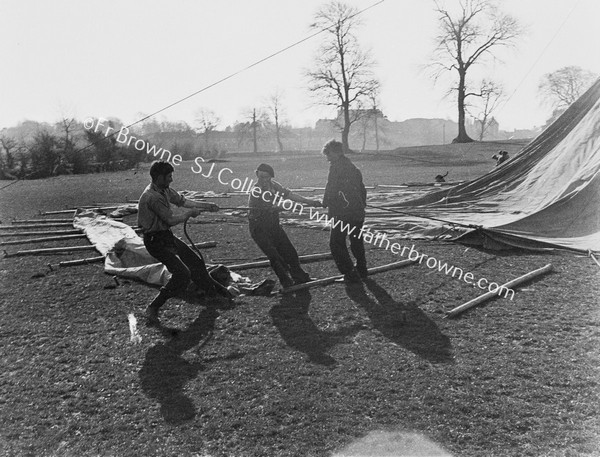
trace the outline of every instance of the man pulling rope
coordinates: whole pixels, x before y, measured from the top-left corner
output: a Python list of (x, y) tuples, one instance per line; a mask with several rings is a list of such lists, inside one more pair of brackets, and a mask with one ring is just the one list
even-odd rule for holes
[[(151, 164), (150, 175), (153, 181), (146, 188), (139, 199), (138, 210), (138, 225), (142, 228), (144, 245), (151, 255), (166, 266), (171, 275), (170, 279), (146, 309), (147, 325), (159, 325), (159, 310), (168, 299), (186, 290), (190, 280), (194, 282), (198, 289), (203, 291), (209, 296), (220, 295), (231, 298), (229, 291), (209, 275), (203, 258), (200, 251), (195, 252), (181, 240), (172, 234), (171, 227), (186, 221), (191, 217), (196, 217), (203, 211), (218, 211), (219, 207), (213, 203), (188, 200), (182, 195), (170, 188), (173, 178), (174, 167), (166, 161), (156, 161)], [(174, 215), (171, 208), (170, 203), (180, 207), (190, 208), (190, 210), (179, 216)]]

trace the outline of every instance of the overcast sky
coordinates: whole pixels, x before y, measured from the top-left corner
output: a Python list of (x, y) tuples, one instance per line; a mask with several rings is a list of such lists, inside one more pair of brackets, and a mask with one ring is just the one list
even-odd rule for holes
[[(44, 1), (0, 0), (0, 53), (3, 68), (0, 74), (0, 128), (12, 126), (25, 119), (54, 122), (64, 116), (85, 117), (117, 117), (127, 123), (159, 110), (311, 35), (309, 25), (323, 0), (50, 0)], [(503, 130), (543, 125), (552, 110), (541, 104), (536, 90), (542, 75), (573, 64), (600, 74), (600, 53), (598, 49), (599, 0), (499, 0), (500, 9), (515, 16), (529, 30), (514, 50), (502, 52), (502, 63), (491, 63), (479, 72), (503, 84), (509, 98), (495, 115)], [(375, 72), (382, 84), (380, 108), (390, 120), (399, 121), (416, 117), (457, 119), (455, 101), (444, 97), (447, 86), (434, 84), (421, 67), (429, 61), (438, 25), (431, 0), (350, 0), (345, 1), (360, 10), (373, 6), (361, 15), (363, 26), (356, 31), (364, 48), (370, 49), (377, 63)], [(310, 68), (316, 50), (324, 35), (316, 36), (157, 115), (157, 120), (185, 120), (192, 125), (199, 109), (213, 110), (221, 120), (220, 128), (245, 119), (253, 107), (260, 108), (277, 89), (281, 94), (286, 117), (294, 126), (313, 126), (318, 117), (332, 117), (334, 113), (315, 106), (306, 89), (304, 70)]]

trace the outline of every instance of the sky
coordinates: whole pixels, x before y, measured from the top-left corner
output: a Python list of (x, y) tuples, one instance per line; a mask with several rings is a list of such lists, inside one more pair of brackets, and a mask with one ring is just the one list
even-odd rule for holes
[[(295, 127), (313, 126), (317, 119), (334, 117), (332, 110), (318, 105), (308, 92), (305, 71), (310, 69), (324, 34), (306, 40), (314, 31), (309, 28), (317, 10), (328, 2), (324, 0), (46, 0), (0, 0), (0, 56), (4, 67), (0, 73), (0, 129), (27, 120), (53, 123), (63, 118), (114, 117), (130, 124), (197, 92), (199, 93), (155, 115), (157, 121), (186, 121), (193, 127), (201, 110), (212, 111), (220, 120), (220, 129), (239, 121), (248, 121), (252, 108), (263, 109), (272, 95), (279, 92), (284, 118)], [(597, 23), (600, 12), (599, 0), (498, 0), (499, 9), (516, 17), (527, 30), (514, 49), (502, 49), (499, 62), (489, 61), (472, 75), (491, 78), (503, 85), (507, 99), (494, 114), (502, 130), (525, 129), (543, 125), (552, 110), (540, 100), (537, 89), (543, 75), (572, 64), (600, 75)], [(446, 96), (448, 84), (434, 82), (423, 68), (431, 59), (438, 24), (432, 0), (344, 0), (348, 4), (364, 11), (360, 16), (362, 24), (356, 31), (363, 49), (369, 49), (376, 63), (373, 71), (381, 83), (380, 108), (391, 122), (414, 118), (457, 119), (455, 100)], [(256, 63), (300, 41), (302, 42), (260, 63)]]

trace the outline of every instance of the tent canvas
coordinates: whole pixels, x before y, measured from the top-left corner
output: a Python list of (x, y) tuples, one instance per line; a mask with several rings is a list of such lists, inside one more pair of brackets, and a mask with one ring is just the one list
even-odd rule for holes
[[(74, 217), (73, 227), (81, 229), (89, 240), (101, 254), (105, 256), (104, 271), (109, 274), (125, 278), (138, 280), (155, 285), (165, 285), (172, 275), (164, 265), (151, 256), (146, 249), (142, 240), (130, 226), (122, 222), (116, 221), (94, 209), (78, 209)], [(268, 279), (256, 283), (224, 266), (207, 264), (210, 273), (213, 278), (218, 280), (218, 276), (227, 276), (219, 282), (225, 282), (230, 286), (234, 286), (235, 290), (228, 286), (230, 292), (241, 293), (248, 295), (269, 295), (275, 283)], [(119, 208), (119, 213), (126, 214), (137, 212), (137, 206), (126, 205)]]
[(394, 219), (398, 229), (393, 231), (399, 237), (449, 238), (468, 244), (474, 243), (497, 248), (509, 246), (532, 249), (559, 248), (596, 253), (600, 253), (600, 79), (553, 123), (513, 158), (480, 178), (451, 188), (434, 192), (420, 198), (398, 203), (390, 202), (382, 205), (391, 210), (401, 211), (404, 215)]

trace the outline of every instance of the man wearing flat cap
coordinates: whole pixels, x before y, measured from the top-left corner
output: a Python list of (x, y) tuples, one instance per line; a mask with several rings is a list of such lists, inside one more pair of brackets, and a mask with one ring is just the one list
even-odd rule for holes
[(277, 276), (283, 289), (287, 288), (293, 285), (307, 282), (311, 280), (309, 274), (303, 270), (299, 262), (298, 253), (280, 224), (279, 215), (281, 208), (281, 203), (285, 199), (316, 207), (322, 206), (320, 201), (305, 198), (292, 192), (272, 179), (275, 175), (274, 169), (270, 165), (262, 163), (255, 169), (258, 181), (251, 191), (249, 198), (249, 230), (252, 238), (267, 257), (273, 270)]

